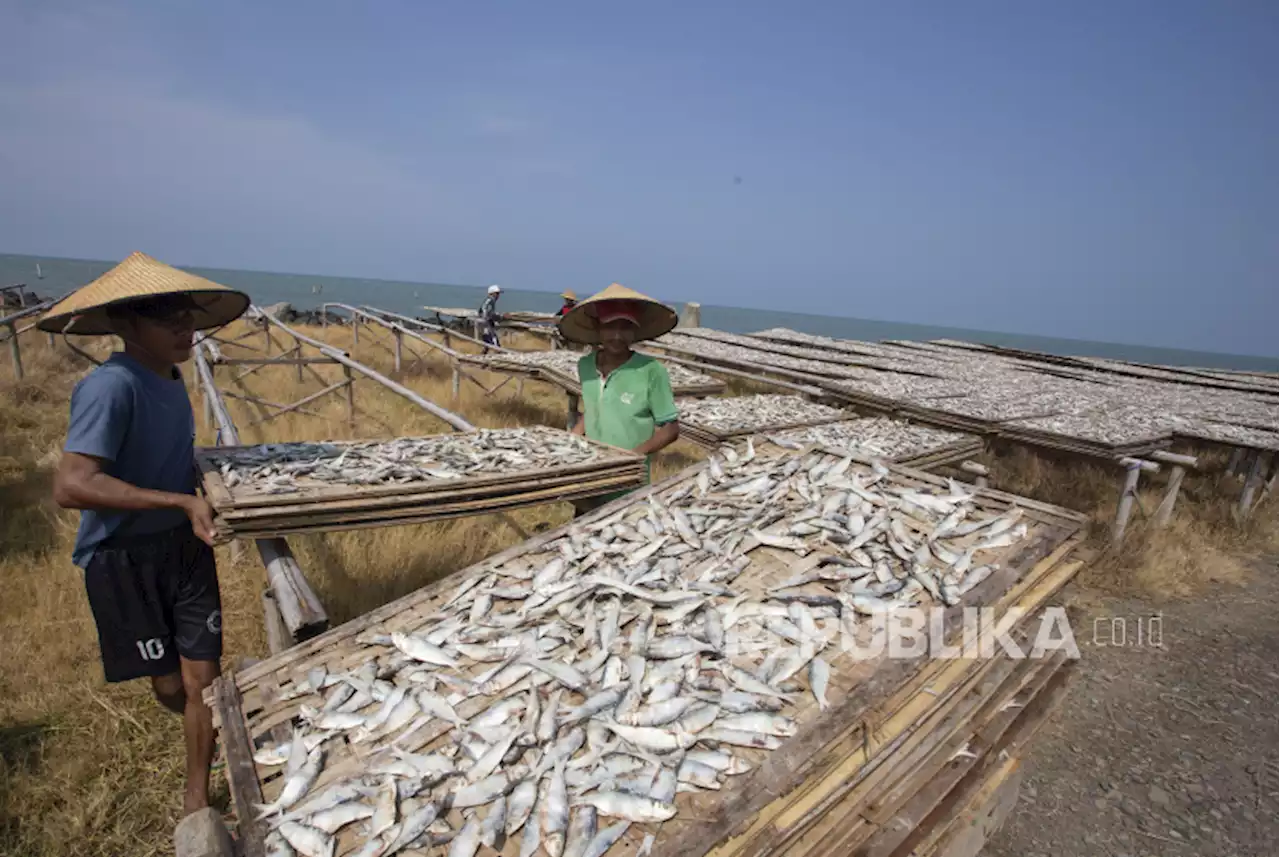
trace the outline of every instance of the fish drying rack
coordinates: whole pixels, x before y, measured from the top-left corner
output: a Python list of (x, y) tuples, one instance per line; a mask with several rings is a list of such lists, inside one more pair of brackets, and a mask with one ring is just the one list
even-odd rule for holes
[[(280, 494), (247, 493), (226, 486), (215, 459), (245, 447), (198, 448), (196, 454), (205, 493), (214, 509), (219, 530), (226, 537), (255, 538), (400, 525), (503, 511), (556, 501), (579, 499), (637, 487), (644, 483), (645, 473), (642, 456), (586, 438), (576, 438), (596, 448), (600, 455), (593, 461), (569, 466), (534, 469), (445, 480), (369, 485), (331, 484), (300, 486), (299, 490)], [(352, 445), (350, 441), (331, 441), (332, 446)], [(557, 429), (543, 428), (544, 433), (564, 433)]]
[[(717, 792), (677, 795), (678, 815), (660, 826), (635, 824), (610, 853), (633, 854), (645, 834), (656, 834), (655, 854), (664, 857), (711, 854), (721, 857), (773, 854), (955, 855), (981, 826), (1008, 809), (1023, 746), (1061, 701), (1073, 663), (1060, 657), (1018, 661), (1007, 657), (943, 659), (841, 656), (832, 659), (828, 709), (822, 712), (809, 695), (793, 711), (800, 729), (776, 751), (742, 750), (754, 768)], [(568, 526), (533, 538), (279, 654), (217, 680), (206, 693), (227, 759), (226, 769), (246, 857), (265, 854), (264, 833), (251, 807), (273, 798), (282, 786), (278, 768), (259, 767), (253, 758), (255, 747), (285, 740), (302, 704), (317, 703), (315, 695), (280, 702), (278, 691), (322, 664), (332, 673), (347, 669), (385, 648), (356, 642), (359, 636), (414, 629), (435, 613), (460, 584), (501, 564), (531, 562), (542, 546), (567, 534)], [(1083, 565), (1084, 516), (1065, 509), (989, 489), (973, 489), (977, 509), (990, 514), (1016, 503), (1028, 528), (1020, 542), (991, 551), (999, 569), (965, 596), (963, 606), (991, 606), (997, 619), (1019, 617), (1010, 633), (1025, 636), (1035, 617)], [(817, 566), (819, 550), (804, 557), (758, 545), (746, 553), (750, 563), (734, 583), (742, 591), (758, 595), (785, 578)], [(569, 526), (589, 524), (697, 479), (707, 461), (611, 503)], [(892, 464), (887, 479), (905, 488), (945, 490), (946, 479)], [(335, 748), (334, 777), (360, 764), (348, 745)], [(451, 724), (442, 724), (403, 743), (412, 751), (444, 736)], [(960, 606), (945, 612), (947, 642), (960, 639)], [(339, 838), (338, 856), (350, 853), (353, 842)], [(518, 844), (509, 841), (503, 853), (515, 853)]]

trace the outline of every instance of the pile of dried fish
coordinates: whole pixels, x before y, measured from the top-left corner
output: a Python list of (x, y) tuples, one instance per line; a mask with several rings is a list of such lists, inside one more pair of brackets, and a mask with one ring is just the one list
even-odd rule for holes
[[(872, 343), (815, 336), (777, 327), (745, 337), (698, 330), (677, 332), (671, 342), (685, 347), (700, 339), (721, 358), (806, 372), (813, 382), (868, 405), (899, 408), (912, 418), (970, 430), (997, 431), (1012, 438), (1101, 455), (1131, 453), (1168, 444), (1176, 434), (1260, 448), (1275, 448), (1278, 411), (1275, 379), (1128, 363), (1104, 358), (1050, 356), (994, 350), (970, 343), (942, 340), (931, 343)], [(842, 366), (828, 361), (841, 360), (855, 365)], [(861, 366), (900, 371), (879, 371)]]
[(870, 368), (880, 358), (866, 358), (865, 365), (847, 365), (818, 358), (805, 358), (781, 354), (743, 345), (737, 345), (686, 335), (680, 331), (667, 334), (653, 341), (652, 345), (659, 348), (669, 348), (676, 354), (696, 359), (716, 361), (752, 368), (764, 367), (781, 369), (808, 378), (837, 378), (858, 379), (879, 377), (898, 365), (882, 361), (884, 369)]
[(721, 345), (751, 349), (771, 359), (777, 356), (797, 358), (802, 360), (827, 362), (844, 366), (877, 368), (890, 371), (928, 371), (933, 359), (932, 355), (908, 352), (891, 346), (860, 343), (853, 349), (843, 350), (820, 347), (806, 347), (774, 341), (761, 337), (729, 333), (707, 328), (681, 328), (669, 336), (675, 341), (687, 344), (690, 338)]
[[(634, 825), (658, 824), (677, 815), (676, 794), (719, 790), (727, 779), (751, 769), (798, 729), (794, 714), (826, 707), (845, 691), (830, 676), (842, 642), (868, 630), (858, 619), (918, 603), (953, 603), (992, 572), (989, 551), (1018, 544), (1028, 531), (1016, 506), (995, 514), (980, 510), (969, 491), (955, 483), (933, 489), (826, 452), (757, 456), (749, 441), (742, 455), (727, 448), (694, 477), (617, 512), (583, 523), (532, 553), (479, 567), (421, 623), (390, 632), (375, 626), (355, 638), (366, 649), (343, 653), (340, 669), (315, 668), (282, 686), (281, 697), (298, 705), (292, 741), (255, 749), (258, 765), (284, 770), (276, 798), (260, 809), (272, 855), (333, 856), (337, 837), (358, 857), (381, 857), (448, 843), (450, 857), (470, 857), (484, 844), (501, 850), (510, 839), (523, 857), (545, 850), (550, 857), (601, 857)], [(766, 586), (750, 552), (764, 546), (794, 557), (813, 555), (804, 571)]]
[(970, 435), (923, 426), (883, 417), (874, 417), (792, 429), (767, 435), (768, 440), (785, 448), (799, 449), (812, 444), (824, 447), (849, 451), (863, 456), (883, 458), (892, 461), (907, 460), (948, 445), (972, 438)]
[(679, 399), (677, 403), (683, 436), (702, 445), (712, 447), (731, 437), (824, 422), (832, 422), (847, 418), (848, 414), (838, 409), (815, 403), (796, 395), (759, 394), (739, 397), (696, 399)]
[(604, 455), (604, 448), (565, 431), (537, 426), (508, 429), (486, 429), (470, 432), (380, 441), (318, 443), (290, 443), (202, 450), (201, 456), (217, 468), (226, 487), (240, 494), (290, 494), (314, 484), (361, 485), (400, 484), (449, 481), (484, 475), (502, 474), (590, 463)]

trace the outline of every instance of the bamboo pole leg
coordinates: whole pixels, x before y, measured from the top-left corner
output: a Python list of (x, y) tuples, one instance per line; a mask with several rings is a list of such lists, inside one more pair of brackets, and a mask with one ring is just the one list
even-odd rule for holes
[(17, 330), (15, 324), (11, 322), (7, 326), (9, 334), (8, 340), (14, 375), (15, 379), (21, 381), (24, 376)]
[(577, 423), (579, 404), (579, 396), (574, 393), (567, 393), (567, 428), (572, 430)]
[(970, 461), (966, 460), (960, 464), (960, 469), (966, 473), (974, 476), (974, 485), (979, 488), (984, 488), (988, 487), (988, 479), (989, 473), (988, 468), (978, 462)]
[(1127, 458), (1120, 461), (1126, 468), (1126, 473), (1120, 497), (1112, 533), (1111, 545), (1117, 545), (1122, 541), (1136, 496), (1138, 482), (1141, 471), (1145, 469), (1158, 469), (1158, 465), (1135, 459)]
[(451, 390), (453, 399), (456, 401), (460, 394), (460, 384), (461, 376), (458, 361), (454, 360), (451, 365), (452, 366), (451, 381)]
[(1261, 451), (1256, 451), (1252, 457), (1252, 460), (1244, 486), (1242, 490), (1236, 512), (1237, 518), (1241, 520), (1247, 518), (1252, 508), (1254, 496), (1259, 486), (1262, 482), (1265, 469), (1266, 460)]
[(261, 598), (264, 614), (264, 621), (269, 652), (273, 655), (285, 650), (292, 645), (291, 637), (286, 627), (280, 610), (271, 589), (265, 589), (262, 594)]
[(397, 373), (401, 372), (402, 367), (403, 347), (403, 334), (398, 330), (393, 330), (395, 343), (394, 352), (394, 368)]
[(1194, 456), (1173, 453), (1167, 451), (1159, 450), (1151, 453), (1151, 458), (1158, 462), (1171, 465), (1173, 469), (1165, 494), (1154, 515), (1154, 522), (1156, 527), (1164, 527), (1169, 523), (1186, 469), (1193, 469), (1197, 467), (1198, 459)]
[(51, 332), (46, 334), (48, 347), (53, 348), (56, 344), (55, 334)]
[(352, 353), (354, 354), (359, 344), (360, 321), (359, 317), (353, 317), (352, 322), (353, 342)]
[(348, 422), (353, 426), (355, 422), (354, 381), (353, 372), (349, 366), (344, 366), (344, 372), (346, 379), (346, 394), (348, 413)]
[(1171, 518), (1185, 470), (1183, 466), (1174, 464), (1166, 492), (1155, 514), (1155, 524), (1158, 528), (1167, 526)]

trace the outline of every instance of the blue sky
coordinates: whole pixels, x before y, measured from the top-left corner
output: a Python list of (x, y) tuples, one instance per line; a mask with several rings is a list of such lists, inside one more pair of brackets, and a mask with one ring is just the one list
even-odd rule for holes
[(1256, 354), (1277, 354), (1277, 6), (1252, 0), (1027, 2), (669, 3), (406, 3), (384, 2), (78, 4), (0, 0), (0, 252), (120, 259), (135, 248), (179, 264), (587, 291), (615, 280), (672, 299)]

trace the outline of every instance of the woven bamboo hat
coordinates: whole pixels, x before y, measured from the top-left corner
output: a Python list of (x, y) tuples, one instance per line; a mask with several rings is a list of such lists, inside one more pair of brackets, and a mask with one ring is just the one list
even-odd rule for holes
[(222, 326), (243, 314), (250, 304), (249, 296), (193, 274), (182, 271), (139, 252), (134, 253), (96, 280), (82, 287), (49, 309), (38, 323), (39, 329), (54, 333), (64, 332), (82, 335), (99, 335), (115, 333), (107, 314), (108, 307), (144, 299), (175, 295), (187, 295), (193, 302), (194, 327), (199, 330)]
[(599, 328), (602, 319), (607, 322), (611, 317), (629, 317), (637, 326), (636, 341), (655, 339), (671, 330), (677, 325), (677, 314), (673, 309), (645, 295), (621, 285), (614, 283), (602, 291), (578, 303), (558, 321), (558, 329), (564, 338), (577, 343), (592, 345), (600, 343)]

